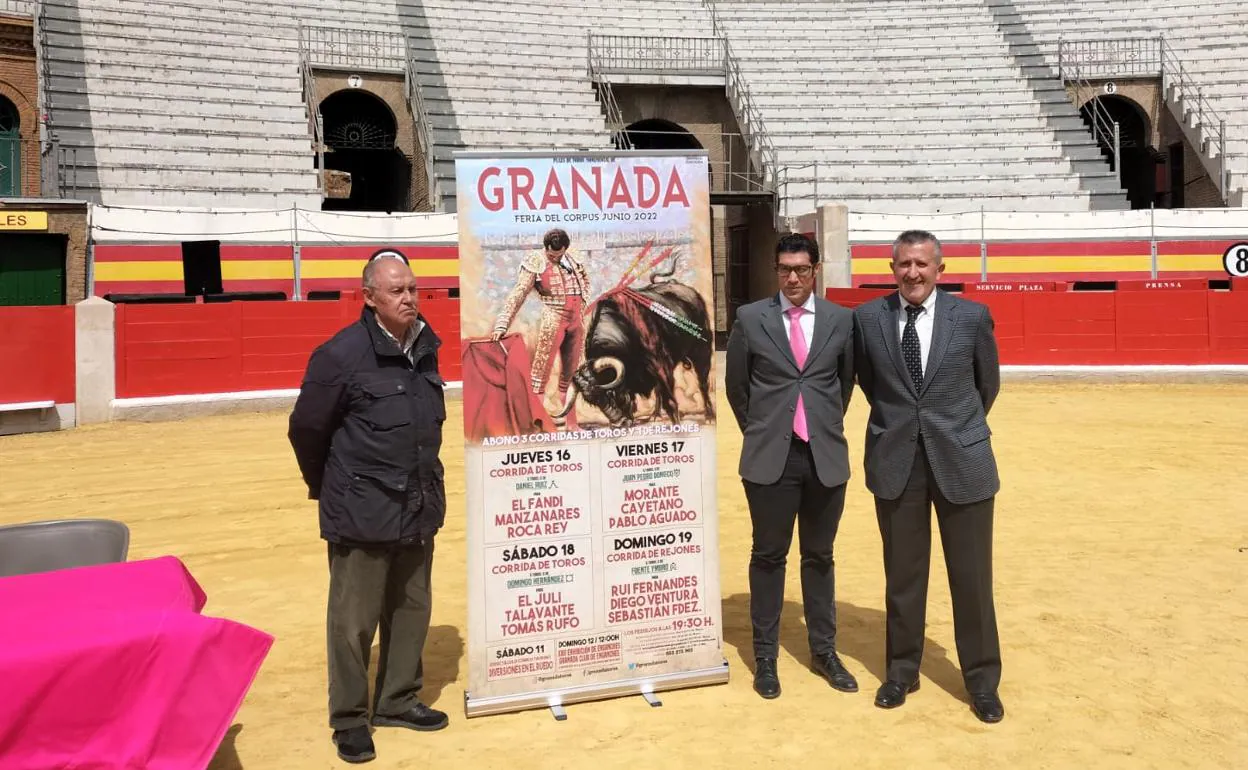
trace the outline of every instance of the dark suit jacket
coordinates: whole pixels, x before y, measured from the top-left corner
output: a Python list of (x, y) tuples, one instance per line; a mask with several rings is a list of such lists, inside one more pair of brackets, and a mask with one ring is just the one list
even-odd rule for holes
[(740, 307), (728, 343), (725, 380), (727, 397), (744, 436), (739, 471), (743, 479), (760, 484), (772, 484), (781, 477), (788, 454), (798, 393), (802, 393), (811, 448), (820, 482), (827, 487), (839, 486), (849, 479), (848, 451), (842, 422), (853, 391), (853, 316), (850, 310), (816, 296), (814, 329), (805, 366), (799, 371), (785, 330), (789, 319), (784, 317), (778, 295)]
[(1000, 484), (986, 417), (1000, 389), (999, 358), (988, 307), (938, 290), (931, 346), (922, 388), (916, 392), (903, 360), (900, 343), (901, 300), (896, 292), (864, 304), (855, 310), (855, 362), (857, 382), (871, 406), (864, 460), (868, 489), (879, 498), (891, 500), (900, 497), (909, 478), (915, 455), (915, 444), (921, 432), (933, 474), (942, 494), (953, 504), (968, 504), (989, 498), (998, 492)]

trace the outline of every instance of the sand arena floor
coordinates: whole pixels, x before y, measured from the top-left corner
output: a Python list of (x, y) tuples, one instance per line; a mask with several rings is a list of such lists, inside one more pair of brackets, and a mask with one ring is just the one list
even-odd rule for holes
[[(749, 520), (735, 468), (741, 437), (723, 422), (719, 447), (722, 576), (726, 648), (733, 677), (728, 685), (664, 693), (658, 710), (636, 697), (571, 706), (563, 724), (543, 710), (466, 720), (461, 709), (465, 668), (465, 539), (461, 504), (453, 506), (434, 564), (435, 608), (426, 658), (427, 700), (451, 713), (451, 727), (437, 734), (379, 729), (377, 768), (717, 767), (1234, 768), (1248, 765), (1248, 508), (1243, 487), (1248, 451), (1248, 385), (1007, 384), (990, 421), (1005, 483), (995, 520), (996, 594), (1003, 649), (1005, 722), (990, 727), (975, 720), (962, 696), (943, 561), (934, 554), (922, 688), (898, 711), (876, 710), (871, 701), (883, 668), (883, 582), (878, 531), (860, 468), (866, 405), (857, 391), (848, 421), (855, 472), (836, 549), (841, 653), (862, 684), (858, 695), (838, 694), (809, 672), (796, 568), (789, 569), (780, 666), (784, 696), (766, 703), (751, 691), (747, 580)], [(121, 519), (132, 528), (131, 559), (173, 554), (182, 558), (210, 596), (206, 612), (254, 625), (278, 638), (211, 769), (339, 768), (326, 723), (324, 613), (327, 557), (285, 438), (284, 412), (154, 423), (117, 423), (60, 433), (0, 438), (0, 523), (52, 517), (103, 516)], [(448, 429), (445, 451), (451, 500), (463, 493), (460, 436)], [(447, 426), (460, 424), (456, 402)]]

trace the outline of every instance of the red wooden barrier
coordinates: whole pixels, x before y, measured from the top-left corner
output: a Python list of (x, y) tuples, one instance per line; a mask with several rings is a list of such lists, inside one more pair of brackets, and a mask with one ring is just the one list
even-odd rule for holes
[(988, 306), (994, 322), (994, 330), (1000, 356), (1004, 359), (1010, 359), (1024, 354), (1026, 350), (1026, 332), (1024, 303), (1026, 296), (1026, 292), (985, 293), (967, 292), (966, 297)]
[(1040, 281), (1036, 282), (987, 282), (967, 283), (964, 288), (964, 292), (987, 293), (1003, 292), (1007, 293), (1045, 291), (1065, 290), (1067, 284), (1065, 282)]
[(76, 400), (75, 349), (75, 315), (73, 306), (41, 306), (37, 307), (0, 307), (0, 403), (19, 403), (50, 400), (60, 403), (72, 403)]
[(1114, 356), (1116, 339), (1113, 293), (1086, 294), (1054, 292), (1050, 293), (1030, 293), (1024, 295), (1024, 317), (1025, 349), (1020, 355), (1022, 359), (1009, 363), (1032, 364), (1090, 364), (1105, 363)]
[(877, 297), (886, 295), (896, 290), (890, 289), (831, 288), (827, 288), (825, 292), (825, 299), (847, 308), (854, 308)]
[(1208, 314), (1208, 291), (1165, 290), (1156, 292), (1128, 291), (1112, 294), (1115, 311), (1117, 364), (1206, 364), (1210, 362), (1210, 330)]
[(1248, 292), (1241, 291), (1229, 293), (1209, 292), (1210, 355), (1212, 363), (1248, 364)]
[[(1141, 291), (1072, 293), (1064, 292), (966, 292), (966, 298), (986, 304), (992, 312), (1002, 363), (1040, 365), (1248, 364), (1248, 291), (1169, 290)], [(853, 308), (889, 290), (829, 289), (828, 299)]]
[[(362, 302), (353, 299), (335, 302), (238, 302), (218, 304), (172, 305), (118, 305), (116, 321), (116, 385), (119, 398), (254, 391), (299, 388), (310, 352), (360, 316)], [(444, 378), (451, 382), (460, 379), (458, 300), (445, 298), (422, 301), (421, 311), (444, 342), (439, 358)]]
[(1146, 280), (1116, 281), (1116, 288), (1120, 291), (1155, 291), (1159, 290), (1180, 291), (1204, 291), (1208, 289), (1209, 278), (1190, 278), (1174, 279), (1160, 278)]

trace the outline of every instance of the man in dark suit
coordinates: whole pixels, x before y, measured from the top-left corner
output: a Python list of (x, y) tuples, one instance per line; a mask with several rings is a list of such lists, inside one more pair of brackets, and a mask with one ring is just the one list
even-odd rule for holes
[(780, 284), (779, 294), (740, 308), (729, 340), (725, 375), (727, 396), (744, 437), (739, 468), (750, 510), (754, 537), (749, 568), (754, 653), (756, 660), (754, 688), (768, 700), (781, 694), (776, 664), (786, 562), (796, 518), (799, 525), (803, 601), (813, 668), (837, 690), (856, 693), (859, 685), (836, 654), (833, 545), (843, 508), (849, 471), (847, 444), (843, 434), (843, 419), (853, 388), (852, 312), (813, 295), (819, 254), (817, 245), (804, 235), (792, 234), (778, 240), (775, 265)]
[(936, 284), (944, 270), (938, 238), (918, 230), (902, 233), (894, 244), (891, 265), (899, 291), (862, 305), (855, 312), (855, 360), (857, 381), (871, 407), (864, 456), (867, 486), (874, 495), (884, 554), (887, 618), (887, 678), (876, 694), (877, 707), (899, 707), (917, 687), (923, 647), (931, 539), (930, 512), (934, 503), (950, 582), (958, 657), (974, 712), (983, 722), (1000, 722), (1005, 712), (997, 691), (1002, 670), (992, 590), (991, 546), (994, 499), (1000, 485), (986, 417), (1000, 389), (999, 359), (988, 307), (938, 290)]

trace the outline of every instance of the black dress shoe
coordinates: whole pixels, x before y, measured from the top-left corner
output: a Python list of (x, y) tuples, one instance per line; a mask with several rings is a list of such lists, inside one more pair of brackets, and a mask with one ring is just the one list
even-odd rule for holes
[(827, 680), (833, 688), (839, 691), (850, 693), (857, 692), (859, 688), (856, 679), (846, 668), (835, 652), (828, 652), (812, 656), (811, 669)]
[(996, 723), (1002, 721), (1004, 714), (1004, 705), (996, 693), (971, 694), (971, 707), (977, 718), (986, 723)]
[(333, 734), (333, 741), (336, 745), (339, 758), (346, 762), (356, 764), (370, 761), (376, 758), (375, 747), (367, 727), (362, 726), (343, 730), (336, 730)]
[(444, 729), (448, 724), (449, 720), (445, 713), (431, 708), (418, 702), (414, 707), (400, 714), (394, 715), (375, 715), (371, 723), (376, 726), (386, 726), (401, 727), (421, 731), (434, 731)]
[(754, 689), (762, 697), (766, 699), (773, 699), (779, 697), (781, 690), (778, 676), (776, 658), (757, 658), (754, 679)]
[(881, 708), (890, 709), (898, 707), (905, 703), (907, 694), (919, 690), (919, 681), (917, 680), (912, 684), (908, 685), (895, 681), (887, 681), (878, 689), (875, 699), (875, 705)]

